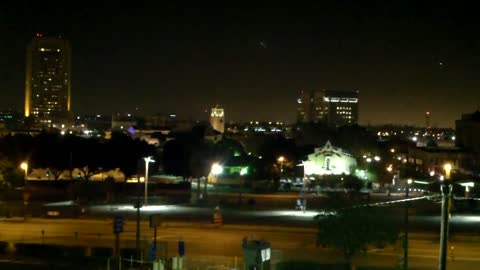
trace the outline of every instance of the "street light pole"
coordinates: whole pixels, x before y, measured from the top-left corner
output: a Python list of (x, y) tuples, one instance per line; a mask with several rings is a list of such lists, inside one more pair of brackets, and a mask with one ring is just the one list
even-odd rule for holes
[[(135, 205), (136, 211), (136, 248), (137, 258), (140, 259), (140, 218), (141, 218), (140, 213), (140, 205), (141, 203), (139, 194), (137, 193), (137, 197)], [(139, 192), (140, 190), (139, 186), (137, 189), (137, 192)], [(139, 183), (139, 179), (137, 182)]]
[(136, 197), (136, 201), (134, 205), (136, 209), (136, 255), (139, 260), (141, 256), (140, 245), (140, 217), (141, 219), (140, 212), (141, 202), (140, 195), (141, 189), (139, 173), (140, 169), (139, 170), (141, 161), (139, 159), (137, 162), (137, 176)]
[(404, 270), (408, 270), (408, 236), (409, 228), (408, 224), (409, 216), (408, 217), (409, 209), (409, 204), (408, 200), (409, 196), (409, 185), (413, 182), (411, 178), (406, 181), (406, 191), (405, 196), (407, 200), (405, 203), (405, 209), (404, 224), (405, 228), (404, 237), (404, 253), (403, 268)]
[(28, 200), (30, 195), (27, 188), (28, 167), (28, 163), (26, 162), (22, 162), (20, 166), (21, 169), (24, 170), (24, 187), (23, 192), (24, 210), (24, 218), (26, 221), (27, 215)]
[(446, 173), (445, 177), (445, 181), (441, 185), (442, 200), (441, 213), (441, 220), (440, 243), (440, 248), (439, 265), (438, 270), (446, 270), (447, 246), (447, 239), (449, 227), (449, 205), (452, 188), (452, 186), (449, 182), (450, 178), (451, 165), (447, 163), (444, 167)]
[(280, 156), (277, 160), (279, 163), (280, 161), (280, 171), (282, 175), (283, 172), (283, 162), (285, 161), (285, 157), (284, 156)]
[(145, 164), (145, 185), (144, 190), (145, 188), (144, 195), (144, 205), (146, 206), (148, 203), (148, 177), (149, 163), (151, 162), (155, 162), (155, 160), (153, 160), (151, 156), (144, 158)]
[(145, 166), (145, 183), (144, 200), (144, 205), (147, 206), (148, 202), (148, 175), (149, 163), (146, 159)]

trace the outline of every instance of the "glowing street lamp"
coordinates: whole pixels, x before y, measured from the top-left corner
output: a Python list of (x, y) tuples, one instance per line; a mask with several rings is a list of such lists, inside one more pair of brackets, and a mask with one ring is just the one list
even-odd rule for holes
[(152, 163), (156, 161), (150, 156), (146, 157), (144, 157), (145, 165), (145, 184), (144, 201), (145, 206), (147, 206), (148, 198), (148, 179), (149, 163)]
[(283, 172), (283, 163), (285, 160), (284, 156), (280, 156), (277, 160), (279, 162), (280, 162), (281, 167), (280, 171)]
[(450, 174), (452, 169), (452, 165), (450, 163), (446, 163), (444, 166), (445, 174), (445, 179), (448, 180), (450, 179)]
[(218, 175), (222, 173), (223, 171), (223, 166), (222, 166), (218, 163), (213, 163), (211, 169), (211, 173), (214, 175)]
[(22, 162), (20, 165), (20, 167), (23, 171), (24, 169), (24, 181), (26, 182), (28, 174), (28, 163), (26, 162)]

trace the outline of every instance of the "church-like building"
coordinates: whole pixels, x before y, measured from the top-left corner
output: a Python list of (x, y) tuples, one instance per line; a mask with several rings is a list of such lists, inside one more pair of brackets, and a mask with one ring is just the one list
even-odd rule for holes
[(313, 153), (308, 156), (308, 160), (303, 162), (304, 166), (305, 175), (341, 175), (343, 174), (348, 175), (353, 173), (357, 165), (357, 161), (353, 156), (342, 149), (331, 145), (330, 141), (327, 141), (323, 147), (315, 148)]

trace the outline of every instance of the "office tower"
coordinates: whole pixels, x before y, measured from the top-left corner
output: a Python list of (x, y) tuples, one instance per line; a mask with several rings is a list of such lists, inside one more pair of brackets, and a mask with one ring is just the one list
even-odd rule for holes
[(300, 96), (297, 100), (298, 105), (297, 122), (302, 123), (324, 123), (333, 126), (338, 126), (356, 124), (358, 123), (358, 91), (345, 91), (324, 90), (320, 91), (310, 91), (306, 92), (302, 91)]
[(323, 100), (326, 105), (327, 109), (327, 124), (336, 127), (344, 125), (350, 125), (358, 123), (358, 91), (344, 91), (324, 90)]
[(327, 111), (327, 107), (323, 99), (323, 91), (301, 91), (300, 97), (297, 100), (298, 105), (297, 114), (297, 122), (302, 123), (312, 123), (312, 122), (316, 123), (325, 121), (327, 116), (326, 117)]
[(25, 105), (25, 116), (33, 118), (34, 122), (42, 126), (53, 126), (63, 124), (70, 124), (73, 120), (71, 114), (71, 48), (69, 42), (61, 37), (47, 37), (37, 33), (30, 44), (27, 46), (26, 61)]

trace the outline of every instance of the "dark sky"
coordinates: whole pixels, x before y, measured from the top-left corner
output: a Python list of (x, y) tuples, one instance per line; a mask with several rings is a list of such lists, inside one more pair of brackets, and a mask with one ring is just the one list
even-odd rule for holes
[(360, 124), (394, 123), (423, 125), (425, 111), (432, 111), (432, 125), (451, 126), (461, 113), (474, 111), (480, 104), (480, 90), (479, 64), (480, 42), (478, 18), (475, 7), (448, 5), (443, 6), (421, 5), (412, 1), (373, 7), (358, 5), (339, 6), (327, 5), (293, 7), (268, 4), (251, 7), (215, 6), (183, 6), (172, 1), (135, 8), (130, 6), (109, 5), (104, 7), (47, 5), (43, 0), (40, 5), (25, 4), (16, 6), (0, 5), (0, 108), (23, 108), (25, 47), (35, 32), (64, 35), (71, 41), (73, 54), (73, 109), (75, 113), (105, 113), (133, 111), (138, 106), (143, 113), (176, 112), (180, 117), (207, 118), (204, 110), (218, 103), (226, 109), (227, 120), (280, 120), (292, 122), (296, 114), (296, 99), (300, 90), (321, 89), (360, 90)]

